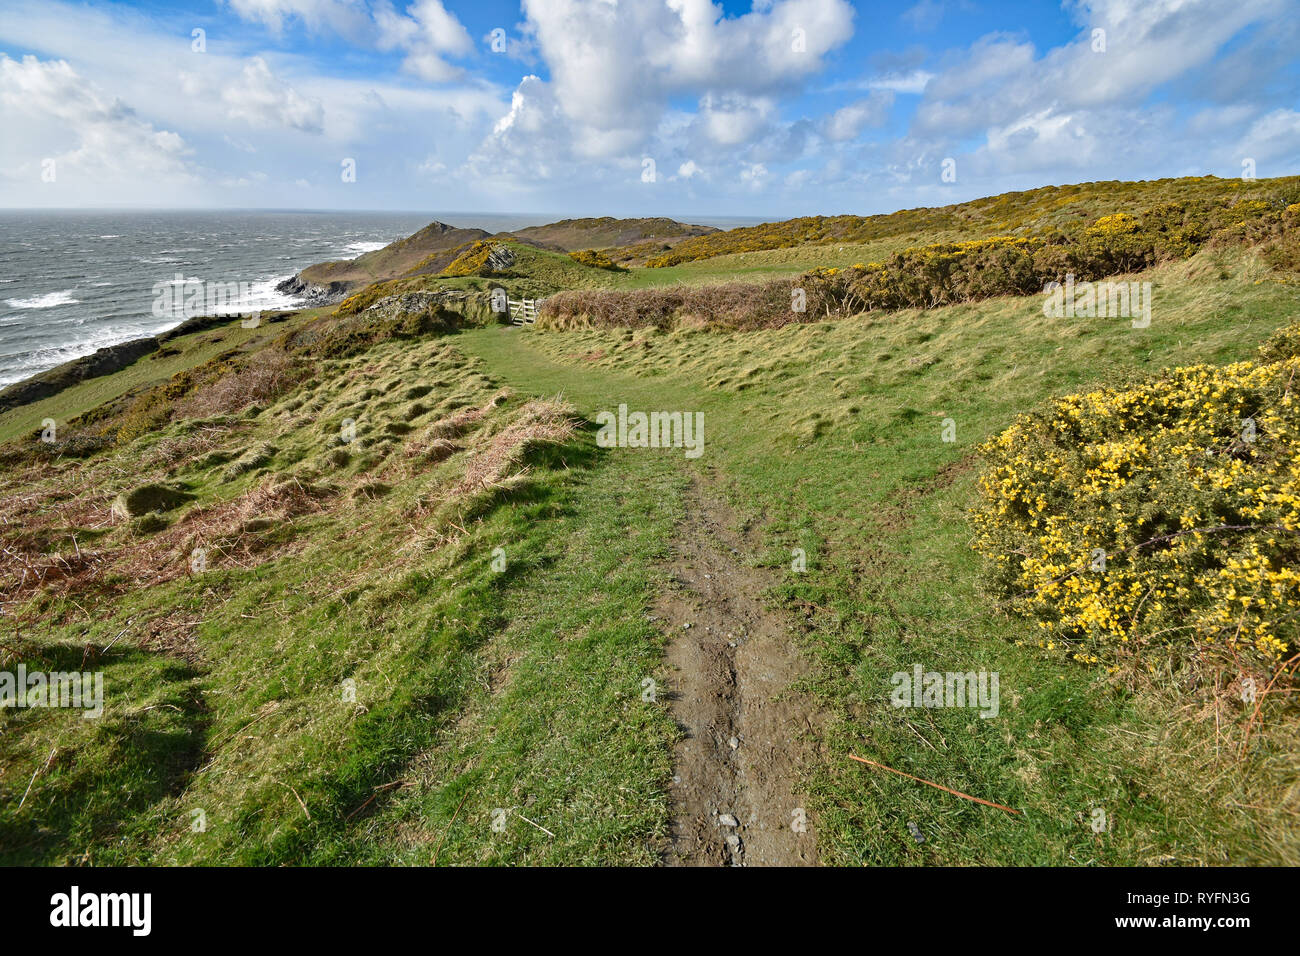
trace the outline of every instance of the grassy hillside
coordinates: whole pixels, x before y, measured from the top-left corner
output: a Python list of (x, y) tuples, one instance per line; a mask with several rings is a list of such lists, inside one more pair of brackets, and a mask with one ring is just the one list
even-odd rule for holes
[(564, 220), (493, 237), (482, 229), (453, 227), (436, 221), (410, 236), (351, 260), (318, 263), (298, 273), (303, 282), (324, 286), (337, 282), (352, 290), (374, 283), (421, 276), (461, 276), (482, 273), (483, 261), (491, 248), (505, 245), (516, 250), (521, 246), (559, 252), (619, 246), (651, 240), (666, 249), (679, 240), (718, 232), (715, 228), (684, 224), (665, 218), (623, 219), (601, 218)]
[[(1240, 200), (1232, 184), (1200, 180), (1121, 185), (1108, 209), (1099, 183), (904, 215), (917, 232), (749, 251), (620, 272), (581, 265), (562, 253), (502, 239), (516, 261), (499, 275), (412, 275), (372, 287), (334, 309), (310, 309), (252, 331), (229, 326), (176, 339), (172, 350), (0, 416), (0, 600), (11, 629), (0, 640), (0, 669), (103, 671), (104, 717), (57, 709), (0, 710), (0, 860), (7, 863), (652, 864), (676, 859), (681, 843), (683, 642), (711, 641), (734, 658), (739, 731), (719, 762), (744, 768), (767, 749), (797, 754), (786, 803), (744, 805), (743, 773), (712, 797), (719, 814), (733, 810), (756, 863), (765, 830), (790, 831), (791, 812), (807, 812), (806, 857), (834, 864), (1300, 864), (1298, 715), (1287, 668), (1230, 639), (1213, 647), (1143, 632), (1105, 661), (1080, 658), (1069, 627), (1045, 635), (1040, 614), (994, 586), (975, 520), (998, 457), (989, 442), (1062, 397), (1169, 380), (1162, 369), (1255, 360), (1268, 339), (1270, 362), (1292, 362), (1300, 301), (1286, 210), (1258, 214), (1278, 231), (1222, 223), (1188, 255), (1163, 256), (1122, 279), (1152, 283), (1152, 322), (1044, 315), (1042, 295), (993, 295), (931, 308), (889, 308), (762, 329), (680, 322), (516, 330), (448, 297), (398, 308), (414, 292), (551, 295), (567, 289), (639, 293), (667, 281), (709, 295), (710, 283), (760, 281), (881, 261), (918, 246), (1015, 230), (1046, 236), (1086, 205), (1089, 224), (1115, 211), (1221, 191), (1225, 210)], [(891, 706), (891, 674), (926, 669), (1000, 674), (1001, 712)], [(600, 445), (597, 418), (619, 406), (703, 414), (704, 452)], [(1216, 457), (1232, 473), (1293, 460), (1288, 377), (1258, 413), (1259, 444)], [(704, 586), (749, 603), (714, 635)], [(851, 754), (1021, 812), (1011, 814), (850, 760)], [(1289, 653), (1298, 651), (1295, 611), (1263, 607)], [(775, 696), (763, 673), (797, 661), (797, 679)], [(778, 654), (748, 672), (743, 655), (763, 638)], [(1147, 521), (1142, 503), (1117, 496), (1116, 520)], [(1043, 514), (1077, 520), (1066, 488)], [(1207, 483), (1206, 502), (1258, 491)], [(59, 444), (37, 440), (44, 417), (59, 422)], [(1272, 201), (1293, 182), (1248, 184)], [(1259, 540), (1282, 577), (1295, 563)], [(1270, 471), (1277, 500), (1300, 492)], [(1278, 691), (1243, 697), (1245, 678)]]
[(685, 241), (659, 255), (648, 257), (647, 266), (662, 267), (729, 254), (814, 245), (858, 244), (899, 237), (928, 237), (929, 242), (977, 239), (1002, 235), (1047, 236), (1089, 224), (1103, 216), (1119, 214), (1142, 215), (1170, 203), (1182, 206), (1224, 207), (1240, 201), (1282, 195), (1289, 203), (1300, 202), (1300, 177), (1261, 181), (1224, 180), (1213, 176), (1137, 182), (1102, 182), (1049, 187), (994, 196), (944, 207), (914, 209), (873, 216), (802, 217), (785, 221), (735, 229)]
[(719, 231), (713, 227), (684, 224), (667, 218), (618, 219), (610, 217), (561, 220), (550, 224), (515, 230), (514, 236), (565, 251), (623, 246), (649, 241), (671, 244), (675, 241), (690, 237), (708, 235)]
[(434, 222), (410, 236), (353, 259), (315, 264), (301, 271), (300, 276), (306, 282), (323, 285), (334, 282), (347, 284), (354, 287), (395, 278), (417, 268), (431, 256), (489, 236), (485, 230), (453, 227), (439, 222)]

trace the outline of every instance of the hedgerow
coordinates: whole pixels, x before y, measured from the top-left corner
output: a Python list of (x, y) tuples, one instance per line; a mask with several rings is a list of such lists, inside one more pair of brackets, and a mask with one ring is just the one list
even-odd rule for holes
[[(597, 326), (671, 326), (676, 319), (734, 328), (770, 327), (879, 310), (937, 307), (1005, 295), (1031, 295), (1071, 275), (1082, 282), (1141, 271), (1161, 262), (1189, 258), (1213, 239), (1241, 243), (1266, 242), (1265, 254), (1278, 269), (1300, 262), (1297, 239), (1300, 216), (1280, 202), (1242, 201), (1216, 210), (1205, 204), (1165, 203), (1150, 207), (1141, 219), (1123, 212), (1106, 215), (1070, 234), (1056, 233), (1045, 237), (997, 236), (961, 242), (937, 243), (898, 252), (883, 261), (810, 271), (798, 277), (740, 286), (734, 284), (619, 292), (561, 294), (549, 298), (544, 313), (553, 325), (591, 324)], [(705, 241), (720, 241), (721, 233), (699, 238)], [(749, 301), (736, 301), (743, 289)]]
[(1233, 657), (1241, 667), (1275, 664), (1300, 650), (1300, 408), (1294, 389), (1300, 374), (1300, 326), (1292, 326), (1267, 342), (1258, 361), (1176, 368), (1132, 386), (1068, 396), (1023, 417), (981, 448), (987, 462), (972, 518), (977, 534), (973, 547), (987, 558), (991, 585), (1038, 626), (1038, 645), (1088, 663), (1142, 662), (1151, 667), (1159, 650), (1183, 660), (1216, 652)]
[(807, 293), (805, 312), (792, 314), (793, 293), (799, 280), (785, 279), (762, 283), (731, 282), (700, 286), (670, 286), (631, 291), (595, 290), (566, 290), (548, 297), (541, 308), (537, 324), (542, 328), (603, 327), (655, 327), (666, 330), (678, 325), (707, 326), (742, 329), (775, 328), (793, 321), (813, 320), (838, 312), (841, 305), (815, 291)]

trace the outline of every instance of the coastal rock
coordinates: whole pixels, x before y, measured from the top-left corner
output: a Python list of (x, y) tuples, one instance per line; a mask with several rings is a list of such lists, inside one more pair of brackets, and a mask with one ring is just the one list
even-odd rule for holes
[(486, 260), (486, 265), (490, 271), (495, 272), (502, 271), (514, 265), (516, 261), (514, 254), (509, 248), (503, 245), (493, 247)]
[(275, 289), (282, 294), (291, 295), (304, 300), (304, 305), (310, 307), (332, 305), (342, 301), (352, 290), (352, 283), (339, 281), (320, 284), (305, 281), (299, 273), (276, 284)]
[[(163, 345), (177, 338), (235, 322), (240, 316), (223, 315), (192, 317), (157, 335), (128, 341), (100, 348), (93, 353), (70, 361), (0, 389), (0, 413), (50, 397), (87, 379), (110, 375), (122, 370), (144, 356), (154, 353)], [(268, 314), (267, 322), (283, 321), (293, 312)]]

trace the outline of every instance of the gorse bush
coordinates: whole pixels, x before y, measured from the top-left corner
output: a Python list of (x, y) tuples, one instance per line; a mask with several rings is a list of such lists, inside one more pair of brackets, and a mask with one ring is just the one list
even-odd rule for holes
[(494, 242), (487, 240), (476, 240), (466, 245), (457, 257), (445, 268), (441, 274), (447, 276), (468, 276), (486, 274), (492, 272), (487, 262), (494, 248)]
[(1056, 264), (1042, 265), (1036, 260), (1047, 248), (1042, 240), (1011, 237), (1000, 237), (956, 243), (934, 244), (896, 254), (884, 262), (859, 265), (843, 270), (817, 270), (801, 278), (804, 282), (818, 289), (819, 294), (842, 300), (846, 314), (882, 309), (927, 308), (1007, 294), (1028, 294), (1041, 291), (1045, 275), (1055, 275)]
[(1010, 232), (1043, 239), (1058, 234), (1074, 241), (1080, 238), (1081, 222), (1095, 223), (1098, 217), (1140, 219), (1144, 227), (1167, 233), (1171, 247), (1201, 232), (1208, 234), (1262, 216), (1275, 215), (1288, 205), (1300, 201), (1300, 180), (1295, 177), (1258, 182), (1203, 177), (1138, 183), (1096, 182), (1009, 193), (944, 207), (901, 210), (891, 214), (870, 216), (804, 217), (688, 238), (656, 254), (642, 246), (612, 251), (611, 256), (618, 261), (649, 253), (646, 266), (663, 267), (725, 255), (794, 247), (807, 244), (861, 243), (899, 236), (948, 233), (989, 237)]
[(1293, 390), (1300, 379), (1300, 327), (1293, 326), (1266, 344), (1259, 362), (1177, 368), (1134, 386), (1068, 396), (1020, 419), (981, 449), (989, 464), (979, 481), (980, 503), (973, 513), (976, 549), (988, 559), (992, 585), (1037, 624), (1039, 645), (1086, 662), (1151, 661), (1159, 647), (1181, 658), (1217, 650), (1242, 664), (1271, 665), (1300, 649), (1300, 405)]
[(603, 253), (592, 249), (583, 249), (568, 253), (570, 259), (582, 265), (610, 270), (614, 270), (619, 268), (616, 263)]
[[(1111, 213), (1073, 231), (1041, 237), (999, 236), (959, 242), (937, 243), (898, 252), (883, 261), (810, 271), (798, 277), (740, 286), (733, 284), (642, 291), (563, 294), (549, 298), (545, 311), (554, 325), (645, 326), (671, 327), (677, 320), (731, 328), (763, 328), (869, 311), (937, 307), (1005, 295), (1039, 294), (1049, 282), (1063, 282), (1069, 274), (1084, 282), (1144, 270), (1162, 262), (1189, 258), (1213, 239), (1238, 244), (1267, 241), (1266, 256), (1277, 268), (1300, 268), (1296, 237), (1300, 218), (1278, 203), (1245, 200), (1223, 207), (1171, 202), (1152, 206), (1141, 218), (1125, 213)], [(726, 232), (698, 238), (704, 242), (719, 242)]]

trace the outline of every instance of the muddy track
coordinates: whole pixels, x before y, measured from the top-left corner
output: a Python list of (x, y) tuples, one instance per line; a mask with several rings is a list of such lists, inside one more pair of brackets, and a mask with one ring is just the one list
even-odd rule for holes
[(678, 530), (671, 566), (675, 587), (657, 603), (656, 614), (671, 636), (668, 652), (671, 709), (684, 734), (675, 751), (672, 796), (672, 842), (664, 861), (669, 865), (817, 865), (815, 825), (799, 789), (798, 774), (813, 746), (816, 719), (790, 686), (806, 669), (794, 644), (793, 620), (767, 608), (761, 595), (775, 581), (771, 573), (748, 566), (753, 543), (732, 530), (737, 523), (729, 508), (702, 478), (695, 478), (687, 498), (687, 515)]

